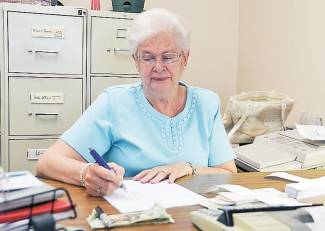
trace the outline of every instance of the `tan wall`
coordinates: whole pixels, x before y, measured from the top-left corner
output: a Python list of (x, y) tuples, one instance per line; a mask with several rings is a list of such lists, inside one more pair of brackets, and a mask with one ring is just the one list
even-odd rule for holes
[(297, 101), (288, 123), (296, 123), (300, 111), (309, 111), (316, 115), (325, 117), (325, 106), (324, 102), (325, 96), (325, 13), (325, 0), (239, 0), (239, 33), (238, 92), (252, 90), (260, 90), (271, 89), (287, 93)]
[[(190, 27), (192, 32), (192, 41), (190, 59), (186, 72), (184, 74), (184, 80), (190, 84), (207, 88), (213, 90), (219, 94), (221, 98), (223, 109), (226, 104), (230, 96), (236, 93), (237, 70), (238, 34), (238, 0), (179, 0), (175, 1), (167, 0), (147, 0), (145, 3), (145, 10), (156, 7), (167, 8), (183, 16)], [(61, 2), (67, 5), (77, 5), (90, 8), (90, 0), (67, 0)], [(101, 9), (107, 10), (111, 9), (111, 1), (107, 0), (101, 2)]]

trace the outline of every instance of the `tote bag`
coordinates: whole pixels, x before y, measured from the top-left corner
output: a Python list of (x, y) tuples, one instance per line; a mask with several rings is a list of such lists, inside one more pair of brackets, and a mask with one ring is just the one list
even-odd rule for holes
[(226, 110), (223, 117), (224, 124), (228, 134), (231, 143), (236, 144), (250, 143), (254, 141), (255, 136), (261, 135), (270, 132), (285, 130), (285, 121), (294, 105), (294, 100), (285, 94), (274, 91), (254, 91), (252, 92), (245, 92), (238, 95), (231, 96), (230, 101), (227, 106)]

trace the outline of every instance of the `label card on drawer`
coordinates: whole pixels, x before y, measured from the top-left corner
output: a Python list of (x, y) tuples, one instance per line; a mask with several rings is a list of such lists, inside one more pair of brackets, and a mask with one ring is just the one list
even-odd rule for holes
[(35, 27), (31, 29), (31, 33), (32, 37), (47, 38), (64, 39), (64, 29), (59, 27)]
[(127, 34), (128, 30), (123, 28), (122, 30), (122, 28), (118, 28), (116, 31), (116, 38), (127, 38)]
[(41, 155), (48, 149), (28, 149), (27, 152), (27, 159), (30, 160), (38, 160), (40, 156)]
[(63, 104), (64, 102), (64, 93), (60, 92), (31, 92), (30, 95), (30, 102), (33, 104)]

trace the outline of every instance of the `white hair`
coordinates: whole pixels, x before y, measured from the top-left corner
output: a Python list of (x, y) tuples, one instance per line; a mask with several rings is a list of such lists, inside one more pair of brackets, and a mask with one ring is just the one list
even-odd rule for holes
[(190, 32), (188, 28), (184, 23), (182, 19), (177, 15), (165, 9), (155, 8), (150, 10), (143, 12), (138, 15), (134, 21), (132, 26), (129, 31), (129, 46), (132, 54), (136, 54), (137, 50), (141, 43), (150, 37), (161, 32), (167, 31), (172, 33), (174, 35), (177, 45), (185, 52), (189, 50), (190, 46)]

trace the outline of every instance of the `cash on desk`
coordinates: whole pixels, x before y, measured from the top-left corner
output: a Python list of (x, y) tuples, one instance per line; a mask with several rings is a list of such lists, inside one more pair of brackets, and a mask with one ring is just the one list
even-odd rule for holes
[(173, 218), (168, 214), (164, 208), (157, 204), (156, 204), (149, 210), (140, 211), (134, 212), (130, 212), (122, 213), (118, 214), (108, 215), (105, 223), (100, 219), (94, 208), (91, 215), (88, 216), (87, 221), (91, 229), (95, 229), (108, 228), (124, 226), (136, 225), (151, 224), (174, 223)]

